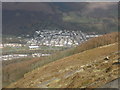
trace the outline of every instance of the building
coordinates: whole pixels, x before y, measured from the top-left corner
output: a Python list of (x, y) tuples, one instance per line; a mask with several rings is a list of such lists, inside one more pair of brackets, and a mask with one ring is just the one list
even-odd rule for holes
[(39, 46), (29, 46), (29, 49), (32, 50), (38, 50), (39, 48)]

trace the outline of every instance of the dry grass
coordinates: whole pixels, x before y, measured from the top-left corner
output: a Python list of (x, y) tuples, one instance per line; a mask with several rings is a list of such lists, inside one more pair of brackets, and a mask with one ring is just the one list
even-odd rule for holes
[[(91, 57), (92, 59), (94, 56), (94, 60), (98, 58), (99, 56), (106, 55), (106, 52), (110, 52), (109, 51), (109, 48), (107, 51), (101, 49), (96, 51), (101, 55), (96, 55), (96, 52), (89, 53), (89, 52), (86, 54), (76, 54), (82, 52), (84, 53), (84, 51), (89, 50), (97, 47), (106, 45), (114, 43), (118, 41), (118, 33), (117, 32), (109, 34), (108, 34), (95, 38), (93, 38), (84, 43), (81, 44), (81, 45), (71, 49), (59, 52), (52, 55), (48, 57), (44, 58), (43, 57), (41, 61), (41, 58), (28, 60), (22, 61), (23, 62), (9, 64), (3, 68), (3, 84), (6, 84), (6, 85), (3, 86), (9, 85), (8, 84), (17, 80), (23, 77), (25, 73), (26, 73), (44, 65), (52, 62), (55, 63), (54, 61), (61, 59), (62, 59), (61, 62), (56, 63), (57, 66), (54, 67), (57, 67), (53, 70), (52, 63), (50, 67), (47, 67), (46, 66), (46, 71), (47, 69), (48, 68), (52, 70), (50, 73), (51, 73), (55, 71), (60, 69), (58, 68), (64, 69), (65, 66), (73, 66), (74, 63), (76, 67), (78, 63), (79, 66), (80, 63), (83, 64), (91, 61)], [(113, 51), (115, 50), (111, 49), (110, 50), (114, 50)], [(73, 55), (75, 56), (70, 56)], [(78, 56), (81, 55), (80, 57)], [(65, 63), (64, 65), (62, 64)], [(7, 84), (6, 83), (7, 82), (8, 82)], [(69, 56), (71, 57), (68, 57)], [(43, 74), (43, 71), (42, 72)]]
[[(39, 86), (41, 82), (44, 82), (52, 79), (53, 78), (57, 78), (57, 79), (50, 82), (47, 86), (50, 87), (63, 87), (61, 88), (69, 87), (73, 87), (71, 88), (78, 87), (82, 87), (87, 84), (95, 82), (95, 80), (99, 80), (102, 81), (104, 79), (106, 83), (108, 81), (105, 79), (104, 78), (108, 77), (110, 74), (111, 73), (114, 75), (110, 77), (112, 78), (111, 79), (115, 78), (114, 73), (116, 76), (116, 71), (115, 73), (111, 70), (110, 72), (105, 74), (105, 70), (110, 67), (114, 69), (116, 69), (116, 66), (111, 67), (112, 63), (112, 61), (106, 64), (103, 64), (104, 59), (105, 57), (110, 55), (116, 52), (117, 52), (118, 48), (118, 44), (116, 43), (117, 44), (112, 44), (107, 46), (96, 48), (77, 54), (61, 59), (48, 64), (42, 67), (36, 69), (31, 72), (28, 73), (23, 76), (25, 77), (21, 79), (15, 83), (11, 84), (9, 87), (9, 88), (18, 87), (22, 88), (21, 87), (25, 88), (29, 87), (30, 88), (34, 88)], [(79, 72), (65, 79), (63, 76), (67, 73), (72, 71), (80, 69), (82, 65), (90, 64), (88, 63), (92, 63), (90, 71), (89, 69), (85, 67), (83, 72), (81, 73), (79, 73)], [(100, 78), (98, 75), (99, 74), (104, 76)], [(93, 66), (95, 66), (99, 69), (97, 69)], [(81, 81), (78, 83), (79, 79)], [(98, 62), (97, 64), (94, 62)], [(91, 78), (86, 78), (89, 77)], [(103, 68), (100, 68), (101, 67)], [(59, 86), (60, 85), (62, 86)]]
[(60, 52), (57, 53), (52, 55), (53, 56), (48, 57), (47, 59), (51, 60), (49, 61), (54, 61), (68, 56), (82, 52), (87, 50), (102, 46), (110, 44), (117, 42), (118, 42), (118, 32), (113, 32), (115, 33), (106, 34), (99, 37), (94, 38), (90, 39), (86, 42), (85, 42), (78, 46), (74, 48)]
[(10, 64), (5, 63), (7, 64), (3, 66), (2, 71), (3, 72), (2, 74), (3, 78), (2, 76), (3, 79), (2, 81), (3, 83), (3, 87), (10, 84), (10, 83), (14, 82), (24, 76), (24, 74), (34, 69), (33, 66), (35, 63), (43, 59), (41, 58), (36, 58), (34, 59), (30, 58), (32, 59), (29, 58), (24, 60), (19, 61), (19, 59), (16, 60), (20, 62), (10, 62), (12, 63), (7, 62)]

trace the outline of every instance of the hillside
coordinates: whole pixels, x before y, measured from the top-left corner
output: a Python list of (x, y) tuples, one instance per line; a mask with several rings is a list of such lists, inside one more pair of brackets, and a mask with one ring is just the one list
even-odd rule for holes
[(51, 30), (55, 29), (59, 30), (61, 29), (74, 30), (80, 30), (87, 33), (93, 32), (98, 33), (107, 33), (112, 32), (117, 30), (117, 19), (118, 21), (117, 12), (117, 3), (111, 2), (107, 3), (87, 3), (83, 2), (79, 3), (71, 2), (73, 3), (67, 2), (58, 2), (60, 3), (53, 2), (49, 3), (51, 2), (42, 3), (44, 2), (38, 2), (34, 3), (20, 2), (14, 3), (16, 2), (3, 2), (2, 4), (3, 6), (2, 11), (2, 15), (3, 35), (14, 35), (19, 36), (25, 34), (29, 34), (32, 36), (33, 33), (37, 30), (47, 29)]
[(110, 82), (106, 84), (99, 88), (119, 88), (120, 86), (119, 82), (120, 84), (120, 78), (116, 78), (118, 79), (113, 80)]
[(78, 46), (74, 48), (73, 48), (63, 51), (58, 52), (48, 57), (40, 58), (30, 58), (16, 59), (11, 61), (7, 61), (3, 62), (3, 74), (2, 72), (3, 76), (3, 87), (4, 87), (10, 84), (11, 83), (15, 82), (24, 76), (24, 74), (33, 70), (39, 67), (41, 67), (52, 62), (54, 62), (60, 59), (68, 57), (76, 54), (81, 53), (87, 50), (89, 50), (102, 46), (111, 44), (116, 43), (117, 43), (118, 39), (118, 34), (117, 32), (113, 32), (115, 33), (106, 34), (99, 37), (90, 39), (86, 42), (85, 42)]
[[(49, 88), (87, 88), (85, 87), (90, 88), (97, 87), (103, 85), (108, 82), (118, 77), (118, 61), (117, 61), (119, 57), (118, 56), (118, 44), (116, 43), (112, 44), (111, 44), (100, 47), (85, 51), (81, 53), (80, 53), (55, 61), (44, 66), (36, 69), (24, 75), (24, 78), (21, 79), (14, 83), (7, 87), (10, 88)], [(111, 59), (107, 60), (104, 59), (108, 56)]]
[(85, 42), (74, 48), (69, 49), (61, 52), (56, 53), (47, 58), (48, 59), (51, 61), (54, 61), (65, 57), (79, 53), (87, 50), (102, 46), (115, 43), (118, 42), (118, 37), (119, 33), (117, 32), (111, 32), (113, 33), (105, 34), (104, 35), (94, 38), (92, 38)]

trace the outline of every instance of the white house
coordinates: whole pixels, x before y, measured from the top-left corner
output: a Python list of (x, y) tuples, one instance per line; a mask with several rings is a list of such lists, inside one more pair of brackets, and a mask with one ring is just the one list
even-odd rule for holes
[(39, 46), (29, 46), (30, 51), (31, 50), (35, 50), (39, 49)]

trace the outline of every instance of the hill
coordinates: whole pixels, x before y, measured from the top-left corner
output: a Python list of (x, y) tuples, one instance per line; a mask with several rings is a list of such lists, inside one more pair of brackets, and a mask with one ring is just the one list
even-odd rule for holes
[(114, 43), (118, 42), (118, 34), (120, 33), (116, 32), (112, 32), (114, 33), (105, 34), (101, 36), (94, 38), (92, 38), (85, 42), (74, 48), (69, 49), (61, 52), (59, 52), (50, 56), (49, 58), (48, 56), (48, 59), (54, 61), (52, 60), (57, 60), (65, 57), (79, 53), (87, 50), (102, 46)]
[(120, 78), (118, 78), (108, 83), (101, 87), (99, 88), (119, 88), (120, 86), (119, 82), (120, 84)]
[[(103, 85), (108, 82), (114, 79), (118, 78), (118, 67), (119, 63), (117, 66), (118, 61), (117, 61), (119, 57), (118, 56), (118, 44), (116, 43), (108, 45), (107, 45), (89, 50), (61, 59), (48, 64), (42, 67), (36, 69), (24, 75), (24, 78), (21, 79), (7, 87), (10, 88), (90, 88), (97, 87)], [(110, 60), (105, 60), (105, 59), (108, 55), (109, 59)]]
[(17, 3), (13, 2), (4, 2), (2, 3), (3, 7), (2, 14), (3, 35), (14, 35), (18, 36), (28, 34), (32, 35), (36, 30), (48, 29), (51, 30), (55, 29), (60, 30), (58, 29), (76, 30), (80, 30), (87, 33), (93, 32), (98, 33), (107, 33), (112, 32), (117, 30), (117, 19), (118, 21), (117, 14), (117, 3), (106, 3), (88, 3), (82, 2), (84, 3), (72, 2), (74, 3), (66, 2), (58, 2), (60, 3), (54, 2), (45, 2), (47, 3), (39, 2), (34, 3), (20, 2)]
[[(41, 67), (52, 62), (54, 62), (60, 59), (68, 57), (79, 53), (83, 52), (87, 50), (91, 50), (98, 47), (111, 44), (119, 42), (118, 41), (118, 33), (116, 32), (114, 33), (106, 34), (99, 37), (94, 38), (90, 39), (86, 42), (82, 43), (81, 45), (74, 48), (69, 49), (64, 51), (58, 52), (48, 57), (40, 58), (36, 58), (30, 59), (32, 58), (23, 59), (25, 58), (18, 60), (20, 59), (9, 61), (3, 62), (3, 87), (8, 85), (13, 82), (15, 82), (24, 76), (24, 74), (29, 72), (39, 67)], [(23, 68), (24, 66), (24, 70)]]

